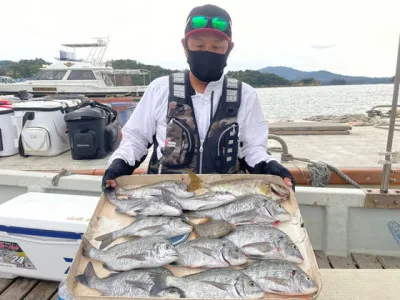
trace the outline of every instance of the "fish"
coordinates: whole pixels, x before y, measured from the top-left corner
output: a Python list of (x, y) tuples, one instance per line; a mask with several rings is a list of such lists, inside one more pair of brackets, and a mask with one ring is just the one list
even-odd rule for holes
[(178, 236), (183, 234), (190, 233), (193, 229), (192, 225), (188, 224), (186, 221), (181, 218), (177, 217), (139, 217), (133, 222), (129, 225), (121, 229), (99, 236), (94, 239), (97, 241), (101, 241), (100, 249), (103, 249), (109, 245), (115, 240), (121, 237), (125, 237), (127, 236), (133, 238), (148, 236), (153, 236), (155, 235), (167, 238)]
[(82, 236), (82, 252), (83, 256), (87, 257), (103, 262), (103, 267), (111, 271), (128, 271), (133, 269), (146, 268), (154, 268), (163, 266), (173, 262), (180, 258), (177, 251), (168, 240), (158, 236), (141, 238), (136, 240), (126, 242), (113, 246), (106, 250), (100, 250), (91, 245), (85, 236)]
[(208, 222), (196, 225), (196, 224), (193, 225), (195, 233), (196, 233), (198, 237), (209, 238), (218, 238), (223, 237), (234, 231), (236, 226), (230, 223), (223, 220), (210, 220)]
[(249, 277), (243, 273), (238, 270), (226, 269), (214, 269), (208, 270), (196, 274), (184, 276), (184, 278), (188, 279), (192, 281), (199, 281), (206, 282), (221, 288), (225, 290), (229, 293), (229, 298), (249, 298), (256, 299), (264, 297), (264, 293), (262, 289)]
[(119, 296), (132, 297), (148, 297), (154, 284), (154, 279), (158, 276), (163, 275), (165, 276), (173, 274), (163, 267), (147, 269), (138, 269), (131, 271), (115, 273), (111, 273), (109, 276), (102, 278), (98, 277), (91, 262), (89, 262), (86, 267), (83, 274), (76, 276), (76, 280), (80, 283), (90, 288), (95, 289), (101, 292), (103, 296), (111, 296), (115, 297)]
[(155, 297), (159, 297), (164, 290), (173, 287), (182, 291), (185, 298), (199, 299), (200, 298), (216, 299), (231, 298), (240, 298), (257, 299), (261, 298), (265, 295), (260, 288), (253, 282), (244, 276), (238, 277), (236, 283), (232, 280), (226, 281), (229, 283), (220, 283), (208, 280), (193, 280), (183, 277), (176, 277), (166, 275), (168, 276), (158, 276), (150, 292), (150, 296)]
[(242, 179), (224, 180), (211, 183), (206, 183), (201, 180), (196, 174), (189, 170), (188, 173), (190, 180), (188, 187), (188, 191), (193, 191), (204, 188), (210, 192), (228, 191), (237, 197), (250, 195), (255, 194), (259, 194), (267, 196), (275, 200), (284, 201), (290, 199), (290, 190), (284, 186), (278, 184), (270, 183), (262, 179)]
[(179, 204), (179, 203), (170, 197), (165, 197), (161, 198), (159, 195), (149, 196), (142, 198), (123, 200), (118, 200), (115, 190), (106, 190), (104, 192), (108, 200), (117, 207), (115, 212), (126, 214), (130, 216), (180, 216), (182, 213), (182, 209)]
[(242, 250), (243, 253), (254, 258), (267, 259), (284, 259), (299, 264), (303, 262), (303, 257), (300, 251), (294, 242), (293, 242), (288, 235), (279, 229), (272, 226), (254, 225), (243, 225), (237, 227), (235, 231), (225, 237), (225, 238), (233, 243)]
[(187, 217), (206, 217), (214, 219), (221, 219), (235, 225), (252, 224), (273, 224), (277, 225), (281, 222), (287, 221), (291, 219), (290, 213), (286, 210), (282, 204), (263, 195), (254, 194), (254, 195), (240, 197), (235, 201), (225, 205), (212, 209), (186, 213)]
[(235, 201), (236, 197), (232, 193), (225, 191), (218, 191), (216, 192), (208, 192), (201, 195), (190, 198), (173, 197), (173, 194), (170, 194), (171, 198), (175, 199), (179, 203), (183, 210), (193, 211), (200, 210), (215, 208), (228, 203)]
[(170, 298), (185, 298), (185, 294), (184, 293), (181, 289), (174, 287), (170, 287), (158, 292), (156, 296), (159, 297), (172, 299)]
[(268, 260), (249, 264), (249, 266), (241, 271), (250, 277), (262, 288), (264, 292), (270, 293), (290, 295), (311, 294), (318, 291), (318, 287), (315, 281), (298, 266), (286, 260)]
[(191, 268), (223, 268), (225, 267), (242, 265), (247, 263), (247, 257), (243, 254), (239, 248), (229, 241), (222, 238), (220, 239), (216, 239), (198, 238), (200, 239), (191, 240), (175, 246), (175, 248), (179, 254), (179, 259), (174, 264)]
[(162, 194), (162, 189), (166, 189), (175, 195), (181, 198), (190, 198), (195, 196), (195, 192), (188, 192), (188, 186), (184, 182), (180, 181), (176, 181), (170, 180), (172, 181), (164, 181), (158, 182), (153, 184), (145, 185), (132, 189), (117, 188), (116, 192), (118, 196), (124, 196), (130, 198), (142, 198), (148, 196), (154, 195), (158, 195)]
[(260, 179), (238, 179), (234, 180), (219, 181), (209, 184), (207, 187), (208, 190), (214, 192), (228, 190), (234, 195), (238, 197), (243, 196), (254, 194), (259, 194), (263, 195), (268, 196), (273, 199), (281, 201), (288, 200), (290, 195), (290, 191), (284, 187), (277, 184), (269, 183), (264, 180)]

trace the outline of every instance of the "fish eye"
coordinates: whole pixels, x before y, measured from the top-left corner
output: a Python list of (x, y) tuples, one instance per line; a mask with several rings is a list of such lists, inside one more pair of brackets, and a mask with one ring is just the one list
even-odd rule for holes
[(284, 239), (284, 236), (282, 235), (280, 236), (279, 237), (280, 240)]
[(239, 252), (241, 251), (237, 248), (236, 247), (235, 252), (239, 253), (237, 252)]
[(250, 284), (251, 287), (254, 287), (255, 286), (255, 282), (251, 281)]
[(306, 276), (306, 280), (309, 281), (311, 281), (311, 278), (308, 276)]
[(292, 248), (297, 249), (297, 246), (295, 245), (292, 246), (294, 247)]
[(171, 249), (171, 245), (170, 244), (166, 244), (164, 248), (167, 250)]
[(279, 208), (283, 208), (282, 204), (279, 204)]

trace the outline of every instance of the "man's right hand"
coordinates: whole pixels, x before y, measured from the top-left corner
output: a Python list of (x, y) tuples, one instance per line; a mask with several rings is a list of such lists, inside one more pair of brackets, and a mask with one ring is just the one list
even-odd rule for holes
[(104, 174), (104, 175), (102, 179), (102, 183), (101, 187), (103, 191), (106, 188), (115, 188), (117, 185), (115, 179), (121, 176), (126, 175), (130, 175), (134, 172), (134, 167), (131, 166), (121, 159), (115, 159), (107, 169)]

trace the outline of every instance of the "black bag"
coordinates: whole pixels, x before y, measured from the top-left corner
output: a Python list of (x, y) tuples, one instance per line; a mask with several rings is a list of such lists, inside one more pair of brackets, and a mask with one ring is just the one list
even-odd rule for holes
[(117, 113), (114, 109), (97, 102), (92, 101), (85, 103), (78, 109), (66, 114), (64, 118), (66, 122), (70, 142), (72, 157), (74, 160), (87, 159), (98, 159), (103, 158), (113, 151), (116, 150), (120, 143), (121, 125), (117, 117)]

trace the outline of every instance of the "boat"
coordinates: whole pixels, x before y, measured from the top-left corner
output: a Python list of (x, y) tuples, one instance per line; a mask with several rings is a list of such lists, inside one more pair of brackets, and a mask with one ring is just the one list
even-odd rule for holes
[(16, 83), (16, 81), (10, 77), (8, 76), (0, 76), (0, 84), (5, 84)]
[[(63, 44), (64, 47), (73, 49), (73, 51), (60, 50), (60, 55), (52, 65), (44, 66), (31, 78), (26, 79), (24, 82), (17, 82), (8, 77), (4, 77), (0, 78), (0, 95), (13, 95), (17, 94), (21, 91), (27, 91), (35, 96), (40, 96), (52, 94), (82, 94), (89, 97), (101, 97), (113, 95), (128, 95), (141, 96), (146, 89), (146, 77), (148, 82), (151, 82), (150, 71), (142, 69), (114, 69), (107, 63), (102, 61), (106, 50), (109, 43), (107, 39), (98, 39), (95, 43), (88, 43)], [(86, 59), (76, 59), (76, 48), (91, 48), (90, 52)], [(137, 81), (138, 76), (143, 84), (139, 85), (133, 85), (134, 79)]]

